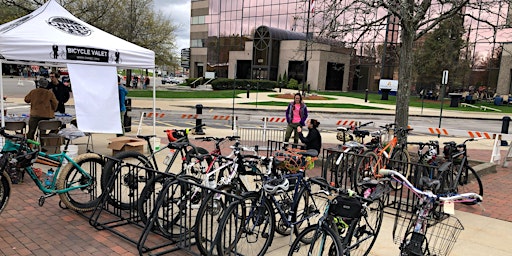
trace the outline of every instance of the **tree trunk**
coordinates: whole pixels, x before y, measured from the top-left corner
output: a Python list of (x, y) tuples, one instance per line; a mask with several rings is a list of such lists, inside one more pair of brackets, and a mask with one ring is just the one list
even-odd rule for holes
[[(395, 122), (397, 127), (407, 127), (408, 123), (409, 107), (409, 100), (411, 83), (412, 79), (413, 61), (413, 44), (415, 35), (415, 31), (410, 29), (406, 28), (402, 25), (401, 39), (402, 43), (400, 51), (400, 60), (399, 69), (398, 88), (396, 102)], [(399, 138), (400, 141), (406, 141), (402, 138)]]

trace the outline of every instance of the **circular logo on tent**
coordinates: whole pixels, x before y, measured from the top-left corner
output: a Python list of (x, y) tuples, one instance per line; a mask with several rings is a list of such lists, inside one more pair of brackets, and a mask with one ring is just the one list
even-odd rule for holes
[(78, 36), (86, 36), (90, 35), (92, 31), (87, 27), (75, 21), (65, 17), (51, 17), (47, 22), (51, 25), (58, 29), (70, 34)]

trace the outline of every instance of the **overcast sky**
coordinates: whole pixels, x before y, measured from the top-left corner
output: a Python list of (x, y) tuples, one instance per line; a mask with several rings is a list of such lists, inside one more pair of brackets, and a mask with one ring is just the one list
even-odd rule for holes
[(180, 53), (181, 49), (189, 47), (190, 27), (190, 0), (154, 0), (155, 8), (157, 10), (159, 10), (169, 17), (174, 24), (178, 25), (178, 30), (177, 28), (176, 34), (177, 52)]

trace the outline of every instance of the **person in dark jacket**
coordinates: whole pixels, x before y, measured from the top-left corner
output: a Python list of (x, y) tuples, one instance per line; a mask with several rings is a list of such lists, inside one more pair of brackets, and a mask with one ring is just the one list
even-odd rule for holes
[(48, 120), (54, 118), (54, 114), (58, 105), (58, 101), (53, 93), (47, 89), (48, 83), (47, 79), (41, 78), (38, 82), (38, 88), (32, 90), (25, 96), (24, 100), (26, 103), (30, 103), (30, 108), (29, 129), (27, 135), (27, 139), (33, 139), (38, 126), (39, 121), (44, 120)]
[(59, 73), (51, 72), (49, 76), (51, 81), (48, 87), (49, 90), (50, 88), (53, 92), (58, 101), (57, 112), (64, 113), (65, 113), (65, 105), (64, 105), (70, 98), (70, 91), (71, 91), (70, 87), (65, 85), (65, 84), (58, 80), (60, 76), (59, 77)]
[(321, 136), (317, 128), (321, 124), (315, 119), (311, 119), (308, 125), (308, 134), (305, 138), (302, 132), (302, 128), (300, 127), (297, 128), (298, 133), (300, 141), (306, 145), (306, 154), (312, 156), (318, 156), (319, 153), (321, 148), (322, 144)]
[(294, 96), (294, 101), (290, 102), (286, 110), (287, 127), (284, 140), (285, 143), (289, 142), (292, 132), (294, 133), (294, 143), (297, 144), (298, 142), (298, 133), (297, 128), (300, 127), (305, 126), (305, 122), (308, 116), (308, 113), (306, 105), (303, 101), (302, 97), (300, 93), (296, 93)]

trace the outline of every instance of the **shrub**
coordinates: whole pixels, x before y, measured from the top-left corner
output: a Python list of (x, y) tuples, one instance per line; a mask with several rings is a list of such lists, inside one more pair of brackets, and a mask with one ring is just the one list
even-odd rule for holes
[(246, 90), (248, 85), (251, 90), (255, 90), (256, 89), (266, 91), (270, 91), (277, 86), (277, 82), (273, 81), (265, 80), (259, 80), (239, 79), (233, 80), (235, 79), (221, 78), (217, 78), (211, 82), (212, 88), (215, 90), (232, 90), (235, 85), (235, 89)]
[(286, 88), (291, 89), (297, 90), (299, 88), (298, 85), (299, 87), (298, 81), (292, 78), (290, 79), (289, 79), (288, 83), (286, 87)]

